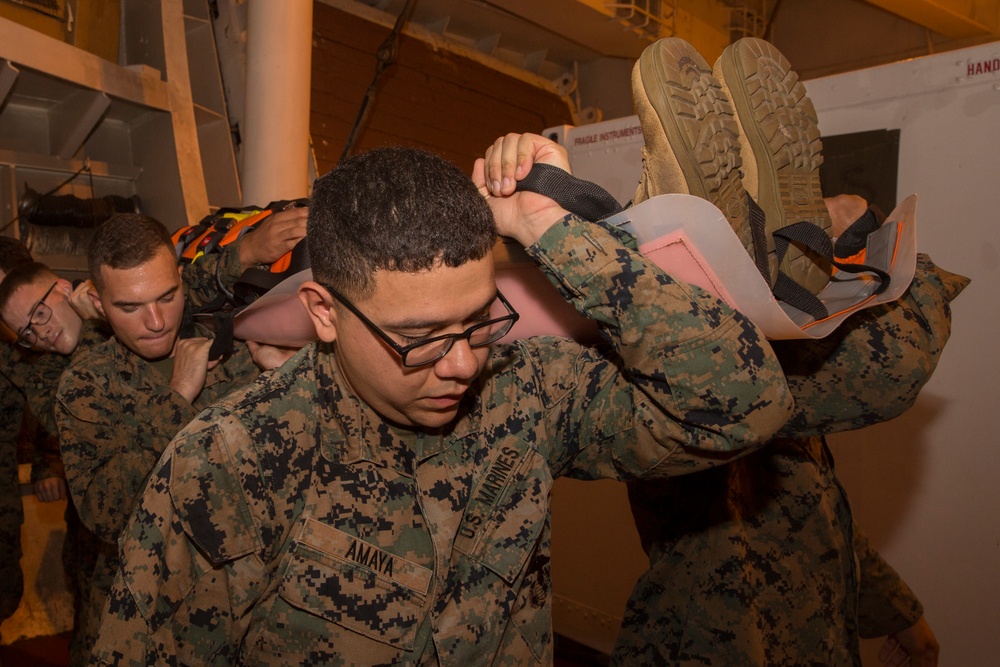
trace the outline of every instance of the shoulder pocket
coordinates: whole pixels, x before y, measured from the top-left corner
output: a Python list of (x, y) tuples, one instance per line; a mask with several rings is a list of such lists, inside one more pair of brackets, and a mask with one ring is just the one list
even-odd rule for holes
[(498, 449), (473, 493), (456, 540), (455, 548), (495, 573), (509, 585), (513, 585), (521, 573), (528, 555), (532, 552), (547, 519), (552, 482), (548, 465), (525, 441), (510, 441)]

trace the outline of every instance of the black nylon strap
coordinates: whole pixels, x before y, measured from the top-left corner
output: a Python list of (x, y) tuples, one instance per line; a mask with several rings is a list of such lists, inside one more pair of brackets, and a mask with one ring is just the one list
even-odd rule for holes
[(865, 249), (868, 235), (877, 230), (883, 221), (878, 218), (878, 211), (870, 206), (865, 213), (841, 234), (834, 245), (834, 257), (850, 257)]
[(817, 296), (796, 282), (779, 269), (772, 292), (776, 298), (811, 316), (816, 320), (825, 319), (829, 314), (828, 309)]
[(754, 199), (747, 193), (748, 210), (752, 241), (754, 246), (753, 259), (759, 271), (767, 283), (771, 283), (766, 234), (765, 214)]
[[(777, 230), (773, 234), (779, 266), (785, 255), (791, 242), (808, 249), (827, 260), (830, 264), (847, 273), (873, 273), (879, 278), (879, 285), (874, 294), (879, 294), (889, 287), (891, 278), (887, 272), (869, 265), (840, 262), (834, 258), (834, 244), (825, 231), (810, 222), (803, 221)], [(828, 310), (817, 297), (790, 278), (784, 272), (780, 272), (772, 291), (775, 297), (812, 316), (818, 320), (828, 316)], [(864, 225), (870, 225), (870, 219), (866, 219), (867, 213), (854, 224), (864, 221)]]
[(803, 221), (775, 230), (772, 234), (774, 241), (779, 265), (783, 260), (791, 242), (811, 250), (820, 256), (830, 260), (833, 256), (833, 243), (826, 232), (812, 223)]
[[(215, 337), (209, 350), (208, 360), (213, 361), (231, 353), (234, 345), (233, 330), (234, 311), (228, 310), (218, 310), (211, 313), (213, 317), (213, 324), (209, 328), (214, 331)], [(188, 301), (185, 305), (179, 330), (179, 338), (186, 339), (194, 337), (197, 333), (195, 326), (195, 315), (203, 317), (209, 312), (204, 308), (210, 308), (211, 304), (195, 312)], [(218, 303), (218, 299), (211, 303)]]
[(811, 223), (803, 221), (774, 232), (776, 249), (779, 245), (779, 236), (783, 248), (778, 251), (779, 265), (787, 249), (788, 241), (795, 241), (800, 245), (806, 247), (823, 257), (838, 269), (848, 273), (871, 273), (878, 277), (880, 283), (874, 294), (882, 293), (890, 286), (891, 278), (888, 272), (872, 265), (842, 262), (835, 258), (833, 244), (826, 232)]
[(232, 353), (234, 345), (233, 331), (234, 323), (233, 311), (218, 311), (213, 314), (215, 322), (215, 337), (209, 350), (208, 357), (209, 361), (213, 361), (227, 355)]
[(533, 165), (527, 176), (516, 183), (516, 190), (537, 193), (551, 198), (568, 211), (590, 222), (603, 220), (620, 212), (624, 209), (615, 198), (599, 185), (577, 178), (557, 167), (541, 163)]
[(874, 273), (879, 279), (879, 285), (874, 293), (879, 294), (885, 291), (889, 286), (891, 282), (891, 277), (888, 272), (873, 266), (864, 264), (848, 263), (834, 260), (830, 262), (842, 271), (849, 273)]

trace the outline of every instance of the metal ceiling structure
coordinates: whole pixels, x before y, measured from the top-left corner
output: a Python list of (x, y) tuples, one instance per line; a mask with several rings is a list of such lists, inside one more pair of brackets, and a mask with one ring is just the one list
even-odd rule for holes
[[(745, 36), (763, 36), (776, 10), (780, 10), (783, 0), (418, 0), (411, 21), (436, 34), (514, 66), (554, 80), (583, 63), (602, 58), (635, 59), (651, 41), (677, 33), (677, 21), (703, 16), (708, 23), (725, 16), (715, 28), (728, 34), (730, 40)], [(1000, 40), (1000, 2), (990, 0), (841, 0), (835, 11), (849, 10), (851, 5), (869, 4), (948, 39), (982, 41)], [(321, 0), (347, 9), (358, 4), (394, 16), (401, 10), (406, 0)], [(816, 2), (817, 12), (833, 5)]]

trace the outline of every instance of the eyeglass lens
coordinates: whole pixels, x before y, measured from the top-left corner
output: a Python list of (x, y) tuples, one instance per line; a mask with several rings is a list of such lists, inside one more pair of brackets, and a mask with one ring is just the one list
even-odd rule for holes
[(465, 336), (453, 336), (431, 341), (408, 349), (404, 363), (408, 366), (417, 366), (429, 363), (446, 355), (458, 338), (466, 337), (471, 347), (482, 347), (497, 341), (509, 332), (515, 320), (498, 297), (493, 303), (486, 321), (479, 325), (474, 325), (464, 332)]
[(29, 315), (29, 320), (28, 324), (19, 334), (17, 343), (24, 347), (32, 347), (37, 341), (37, 335), (31, 326), (40, 326), (46, 324), (52, 316), (52, 310), (45, 302), (45, 300), (51, 292), (55, 285), (54, 283), (45, 293), (41, 299), (35, 305)]

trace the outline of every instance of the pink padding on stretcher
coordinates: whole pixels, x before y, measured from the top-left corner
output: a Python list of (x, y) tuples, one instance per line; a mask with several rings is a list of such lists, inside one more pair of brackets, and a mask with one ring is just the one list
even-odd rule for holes
[(312, 279), (311, 269), (306, 269), (288, 277), (237, 315), (234, 320), (234, 338), (287, 347), (301, 347), (315, 339), (316, 331), (304, 307), (297, 297), (298, 288), (302, 283)]
[[(882, 231), (893, 241), (881, 249), (885, 266), (892, 266), (890, 288), (874, 296), (871, 277), (839, 274), (819, 296), (834, 315), (819, 322), (805, 321), (802, 314), (775, 300), (769, 287), (719, 210), (707, 201), (688, 195), (672, 194), (652, 198), (609, 219), (607, 223), (623, 228), (636, 236), (641, 252), (675, 279), (701, 287), (748, 316), (770, 339), (820, 338), (826, 336), (854, 311), (897, 299), (905, 291), (913, 277), (916, 260), (916, 195), (906, 199), (889, 215)], [(534, 264), (499, 263), (495, 274), (498, 286), (522, 317), (505, 340), (542, 335), (565, 336), (587, 343), (598, 340), (596, 324), (576, 313)], [(287, 279), (235, 317), (234, 334), (237, 338), (279, 345), (299, 346), (316, 338), (312, 323), (296, 295), (298, 285), (312, 277), (308, 269)]]
[(669, 273), (674, 279), (700, 287), (714, 296), (731, 304), (735, 303), (728, 291), (708, 265), (705, 259), (693, 244), (686, 231), (681, 230), (664, 235), (654, 240), (640, 245), (639, 250), (646, 257), (654, 262), (657, 266), (665, 269), (669, 266)]

